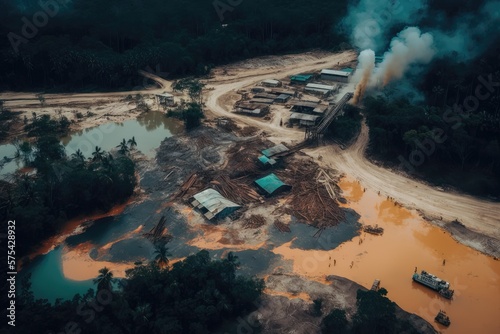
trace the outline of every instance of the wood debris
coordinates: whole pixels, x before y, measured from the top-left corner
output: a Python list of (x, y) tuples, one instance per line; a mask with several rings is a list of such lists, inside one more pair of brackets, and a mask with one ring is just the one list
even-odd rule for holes
[(299, 219), (318, 228), (322, 228), (337, 225), (344, 217), (344, 213), (336, 200), (335, 182), (331, 176), (312, 162), (305, 161), (301, 164), (296, 164), (288, 174), (294, 179), (289, 183), (293, 185), (292, 194), (288, 201), (289, 213)]
[(167, 230), (165, 226), (166, 221), (166, 217), (162, 216), (159, 221), (150, 231), (143, 234), (143, 236), (144, 236), (154, 243), (161, 242), (167, 243), (174, 237), (166, 232)]
[(226, 175), (219, 175), (214, 178), (214, 180), (210, 182), (211, 187), (216, 190), (225, 197), (231, 200), (236, 203), (242, 204), (246, 203), (257, 202), (255, 201), (263, 202), (262, 197), (258, 194), (254, 188), (242, 181), (242, 179), (236, 179), (232, 180)]
[(258, 228), (266, 224), (266, 220), (264, 216), (260, 215), (256, 215), (254, 214), (245, 219), (243, 226), (246, 229), (251, 229)]

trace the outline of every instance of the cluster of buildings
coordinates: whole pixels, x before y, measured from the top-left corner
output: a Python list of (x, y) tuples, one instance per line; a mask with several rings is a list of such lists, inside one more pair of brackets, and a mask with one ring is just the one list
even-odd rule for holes
[(270, 106), (274, 104), (280, 104), (289, 107), (291, 112), (289, 120), (289, 125), (312, 126), (318, 123), (324, 115), (328, 107), (317, 102), (311, 101), (301, 100), (299, 91), (305, 94), (314, 95), (322, 99), (326, 99), (332, 95), (338, 93), (341, 85), (348, 83), (353, 73), (353, 69), (349, 68), (345, 68), (340, 70), (324, 69), (318, 74), (298, 74), (290, 77), (289, 88), (285, 87), (282, 81), (274, 79), (267, 79), (262, 81), (259, 86), (253, 87), (251, 90), (252, 97), (250, 99), (238, 102), (235, 108), (235, 112), (260, 117), (267, 115), (270, 111)]

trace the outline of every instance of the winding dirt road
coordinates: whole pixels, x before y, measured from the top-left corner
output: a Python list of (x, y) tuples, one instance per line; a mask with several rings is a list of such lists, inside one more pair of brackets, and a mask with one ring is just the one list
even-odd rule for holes
[[(325, 146), (311, 149), (303, 150), (313, 157), (322, 156), (322, 163), (334, 168), (359, 180), (364, 187), (379, 191), (383, 195), (391, 197), (406, 207), (416, 209), (423, 213), (427, 218), (448, 221), (459, 219), (465, 226), (471, 230), (500, 240), (500, 203), (483, 200), (459, 193), (439, 191), (433, 187), (409, 178), (373, 164), (367, 160), (364, 154), (368, 143), (368, 127), (363, 123), (361, 132), (355, 143), (347, 149), (343, 150), (336, 146)], [(270, 139), (276, 142), (287, 141), (295, 142), (301, 140), (304, 135), (302, 131), (281, 127), (264, 122), (259, 119), (238, 115), (231, 113), (228, 106), (220, 102), (225, 95), (259, 82), (265, 79), (274, 78), (281, 78), (296, 73), (303, 73), (331, 65), (349, 61), (350, 54), (341, 53), (324, 59), (285, 66), (278, 70), (274, 69), (258, 71), (253, 75), (241, 80), (218, 78), (209, 85), (214, 89), (208, 91), (206, 98), (207, 107), (218, 116), (229, 117), (238, 122), (259, 128), (271, 134)], [(478, 249), (482, 249), (481, 245), (471, 245)]]

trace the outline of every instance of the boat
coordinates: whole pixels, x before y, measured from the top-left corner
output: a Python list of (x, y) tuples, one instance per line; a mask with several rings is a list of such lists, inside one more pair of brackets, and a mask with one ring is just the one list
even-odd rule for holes
[(447, 282), (441, 279), (436, 276), (429, 273), (424, 270), (419, 274), (415, 272), (413, 276), (413, 280), (426, 286), (438, 292), (439, 294), (448, 299), (452, 299), (454, 292), (455, 291), (450, 289), (450, 284)]
[(379, 235), (383, 234), (384, 230), (383, 228), (378, 226), (378, 225), (373, 226), (371, 225), (366, 225), (365, 227), (364, 225), (363, 231), (369, 233), (377, 235)]
[(444, 311), (440, 310), (436, 317), (435, 316), (435, 321), (443, 325), (448, 327), (451, 323), (450, 319), (449, 318)]

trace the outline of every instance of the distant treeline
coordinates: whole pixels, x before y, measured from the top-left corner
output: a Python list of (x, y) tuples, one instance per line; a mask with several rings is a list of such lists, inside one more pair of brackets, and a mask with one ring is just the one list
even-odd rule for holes
[(0, 1), (0, 90), (53, 89), (79, 89), (88, 88), (111, 89), (132, 87), (142, 83), (137, 74), (138, 70), (148, 70), (172, 76), (206, 73), (212, 66), (250, 57), (316, 48), (335, 49), (345, 39), (333, 28), (346, 12), (347, 0), (334, 1), (326, 0), (277, 0), (273, 1), (257, 0), (250, 1), (174, 0), (166, 2), (161, 0), (112, 0), (108, 1), (86, 0), (49, 0), (43, 1), (26, 0), (22, 1)]

